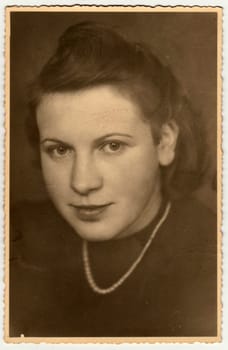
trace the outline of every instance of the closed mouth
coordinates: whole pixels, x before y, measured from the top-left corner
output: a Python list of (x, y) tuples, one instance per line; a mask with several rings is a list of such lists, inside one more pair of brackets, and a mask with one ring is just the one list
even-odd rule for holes
[(113, 204), (114, 203), (106, 203), (108, 204), (98, 205), (73, 205), (71, 204), (69, 205), (75, 209), (75, 213), (78, 219), (82, 221), (91, 222), (93, 222), (101, 219), (103, 214), (109, 206)]
[(113, 203), (106, 203), (108, 204), (98, 205), (75, 205), (71, 204), (69, 205), (79, 210), (86, 211), (93, 211), (97, 210), (102, 209), (112, 204)]

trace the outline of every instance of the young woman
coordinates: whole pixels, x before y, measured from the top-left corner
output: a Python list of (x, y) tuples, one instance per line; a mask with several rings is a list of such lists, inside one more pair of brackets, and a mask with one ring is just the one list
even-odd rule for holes
[(31, 88), (28, 128), (31, 141), (39, 152), (41, 166), (51, 203), (25, 203), (14, 209), (11, 218), (12, 226), (12, 246), (10, 314), (11, 336), (105, 336), (216, 336), (216, 220), (211, 212), (189, 196), (202, 177), (204, 165), (204, 156), (198, 118), (193, 112), (181, 88), (169, 69), (161, 64), (145, 45), (128, 41), (115, 31), (100, 24), (89, 22), (83, 22), (70, 27), (60, 38), (57, 50), (43, 68)]

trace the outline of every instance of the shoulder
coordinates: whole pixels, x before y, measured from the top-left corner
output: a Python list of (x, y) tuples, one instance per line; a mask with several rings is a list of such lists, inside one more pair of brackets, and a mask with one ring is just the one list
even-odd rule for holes
[(201, 239), (204, 240), (204, 244), (210, 241), (216, 240), (217, 234), (217, 219), (216, 215), (212, 210), (208, 208), (196, 199), (191, 197), (187, 197), (179, 200), (173, 201), (172, 204), (170, 219), (174, 223), (176, 227), (183, 230), (183, 234), (185, 232), (191, 234), (191, 236), (196, 238), (200, 241)]
[(182, 332), (188, 334), (191, 332), (198, 335), (207, 334), (216, 335), (217, 291), (217, 223), (216, 216), (212, 211), (196, 200), (192, 198), (186, 198), (172, 203), (168, 225), (169, 225), (169, 240), (166, 241), (166, 246), (169, 253), (170, 263), (167, 269), (170, 274), (178, 300), (180, 314), (189, 316), (182, 319)]
[(36, 263), (40, 265), (49, 265), (61, 259), (66, 252), (69, 245), (78, 245), (78, 240), (77, 236), (73, 230), (58, 213), (50, 201), (32, 202), (27, 201), (19, 203), (12, 208), (10, 215), (10, 224), (11, 258), (26, 262)]
[(207, 279), (214, 283), (215, 280), (212, 276), (216, 277), (217, 271), (217, 222), (216, 217), (211, 210), (207, 208), (195, 199), (189, 198), (185, 198), (172, 203), (170, 213), (164, 226), (164, 234), (162, 240), (164, 249), (167, 253), (173, 263), (174, 272), (179, 274), (183, 280), (186, 280), (187, 285), (198, 276), (198, 278), (203, 280)]
[(54, 224), (59, 223), (61, 219), (51, 202), (47, 200), (48, 201), (23, 201), (16, 204), (11, 208), (10, 215), (10, 220), (13, 225), (21, 226), (25, 227), (29, 225), (38, 225), (42, 227), (44, 223)]
[[(54, 313), (55, 317), (58, 317), (56, 307), (53, 311), (53, 305), (58, 305), (57, 294), (58, 289), (62, 293), (80, 266), (81, 252), (81, 247), (79, 243), (79, 239), (75, 233), (61, 217), (50, 202), (22, 202), (13, 207), (11, 212), (10, 219), (11, 226), (10, 235), (11, 240), (10, 245), (11, 258), (10, 263), (10, 332), (13, 336), (17, 336), (34, 328), (38, 333), (43, 327), (46, 319), (48, 328), (50, 315)], [(31, 320), (35, 321), (31, 326)]]
[(172, 201), (172, 205), (175, 211), (182, 215), (192, 215), (193, 218), (200, 219), (200, 218), (205, 219), (205, 217), (207, 217), (209, 221), (216, 221), (216, 215), (211, 209), (207, 207), (201, 202), (197, 199), (193, 197), (189, 196), (190, 197), (186, 197), (176, 200)]
[(183, 266), (189, 266), (190, 269), (195, 270), (199, 269), (199, 266), (204, 266), (205, 270), (206, 271), (216, 274), (217, 252), (217, 219), (215, 214), (196, 199), (192, 198), (185, 198), (172, 203), (172, 205), (169, 217), (167, 230), (171, 231), (169, 234), (170, 246), (172, 247), (172, 251), (179, 256), (179, 258), (183, 260)]

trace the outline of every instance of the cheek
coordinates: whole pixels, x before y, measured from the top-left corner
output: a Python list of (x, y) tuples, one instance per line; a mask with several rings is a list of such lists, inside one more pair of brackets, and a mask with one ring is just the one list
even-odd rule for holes
[(110, 172), (110, 176), (108, 178), (109, 183), (111, 183), (113, 190), (121, 196), (129, 199), (129, 201), (147, 197), (151, 191), (157, 184), (159, 181), (159, 165), (156, 156), (151, 155), (151, 152), (144, 152), (131, 158), (127, 159), (122, 163), (117, 166)]
[(63, 192), (65, 192), (69, 177), (69, 174), (68, 167), (60, 167), (45, 156), (41, 156), (41, 164), (43, 176), (46, 186), (48, 191), (52, 196), (57, 197)]
[(159, 183), (158, 178), (158, 169), (154, 169), (154, 168), (145, 170), (137, 168), (133, 174), (126, 179), (123, 189), (123, 193), (125, 193), (127, 197), (128, 196), (130, 201), (133, 200), (138, 202), (139, 203), (142, 201), (146, 200), (150, 197), (153, 190), (158, 184)]

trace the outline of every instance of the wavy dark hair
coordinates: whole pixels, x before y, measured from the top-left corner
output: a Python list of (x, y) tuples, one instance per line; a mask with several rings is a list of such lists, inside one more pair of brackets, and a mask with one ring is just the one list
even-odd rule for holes
[(206, 159), (204, 149), (201, 123), (199, 115), (193, 111), (192, 107), (182, 88), (170, 69), (166, 66), (154, 55), (146, 44), (131, 41), (122, 36), (119, 32), (105, 25), (93, 22), (80, 22), (68, 28), (59, 39), (57, 49), (45, 65), (30, 87), (29, 102), (29, 108), (30, 112), (27, 121), (27, 127), (30, 141), (38, 150), (39, 140), (39, 133), (36, 121), (36, 110), (41, 100), (43, 95), (51, 93), (76, 91), (99, 85), (110, 84), (131, 96), (133, 101), (141, 108), (144, 118), (150, 121), (155, 142), (159, 142), (160, 129), (163, 124), (173, 121), (179, 126), (179, 134), (176, 149), (175, 161), (169, 167), (161, 167), (163, 190), (172, 194), (187, 193), (192, 191), (201, 183), (206, 167)]

